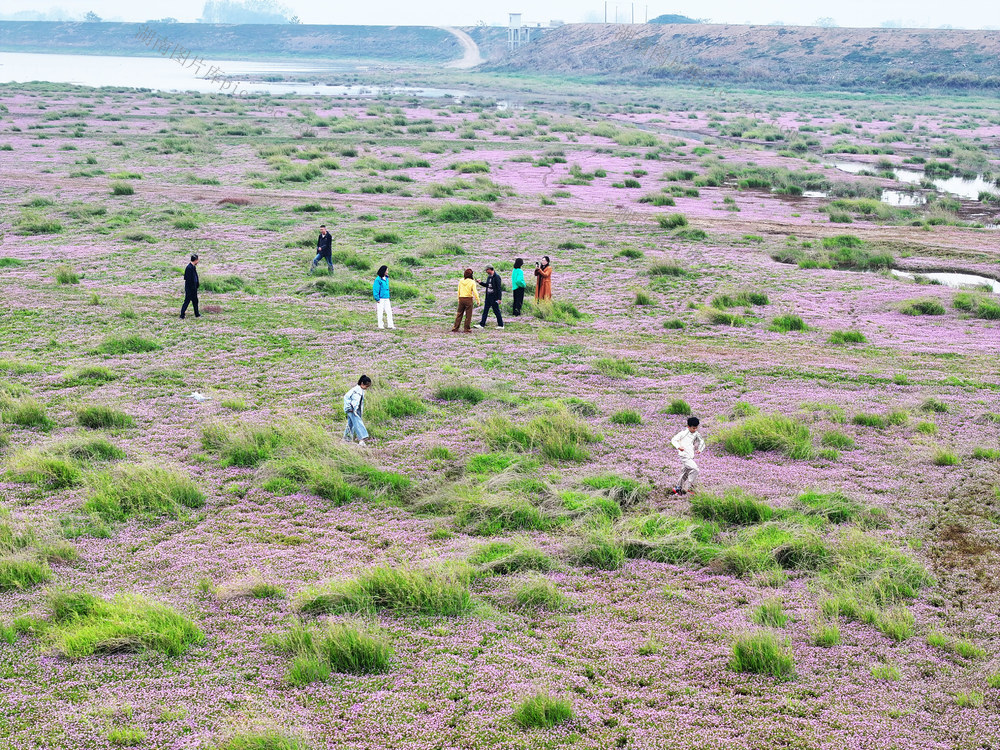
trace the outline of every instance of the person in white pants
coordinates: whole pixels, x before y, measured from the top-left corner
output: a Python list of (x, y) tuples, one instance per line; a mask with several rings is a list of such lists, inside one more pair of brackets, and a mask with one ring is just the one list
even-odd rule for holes
[(386, 327), (390, 329), (394, 329), (394, 325), (390, 299), (390, 293), (389, 284), (387, 276), (388, 272), (386, 264), (379, 268), (376, 277), (373, 282), (373, 297), (377, 304), (377, 312), (378, 328), (382, 329)]
[(688, 418), (686, 428), (675, 435), (671, 440), (671, 444), (678, 450), (678, 454), (682, 464), (682, 471), (678, 485), (673, 490), (675, 494), (686, 495), (688, 491), (693, 490), (699, 474), (698, 466), (694, 460), (696, 452), (700, 455), (705, 447), (705, 441), (698, 432), (699, 419), (693, 416)]

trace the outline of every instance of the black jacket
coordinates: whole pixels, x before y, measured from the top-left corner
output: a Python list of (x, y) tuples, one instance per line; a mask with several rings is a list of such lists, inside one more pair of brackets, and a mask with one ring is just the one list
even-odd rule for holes
[(184, 272), (185, 288), (185, 293), (188, 295), (193, 295), (197, 293), (199, 286), (199, 279), (195, 264), (189, 263)]
[(488, 276), (486, 281), (478, 281), (479, 285), (486, 288), (486, 295), (488, 299), (493, 299), (500, 300), (502, 296), (502, 286), (499, 274), (495, 272), (490, 276)]
[(324, 258), (332, 258), (332, 236), (328, 231), (325, 235), (321, 234), (319, 235), (317, 245), (317, 253)]

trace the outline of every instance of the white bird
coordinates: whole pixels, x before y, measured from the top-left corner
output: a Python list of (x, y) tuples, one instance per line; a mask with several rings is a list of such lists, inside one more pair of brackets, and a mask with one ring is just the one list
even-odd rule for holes
[(193, 393), (188, 397), (200, 402), (208, 400), (211, 398), (197, 391)]

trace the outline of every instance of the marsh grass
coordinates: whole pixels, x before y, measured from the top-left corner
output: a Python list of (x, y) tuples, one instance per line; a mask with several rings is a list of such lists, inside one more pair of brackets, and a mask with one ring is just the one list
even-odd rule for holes
[(594, 368), (599, 372), (609, 377), (613, 377), (622, 378), (631, 376), (636, 374), (636, 367), (630, 362), (624, 359), (608, 358), (599, 358), (594, 364)]
[(0, 561), (0, 593), (15, 590), (21, 591), (51, 580), (52, 574), (46, 561), (25, 557), (2, 557)]
[(776, 332), (785, 333), (793, 331), (805, 331), (809, 330), (802, 318), (796, 315), (786, 314), (774, 318), (769, 329)]
[(283, 650), (292, 653), (294, 657), (288, 673), (289, 682), (300, 687), (315, 681), (327, 679), (332, 673), (360, 675), (385, 673), (389, 670), (394, 652), (386, 637), (381, 633), (354, 623), (329, 622), (324, 628), (310, 628), (298, 622), (278, 643)]
[(752, 613), (751, 618), (755, 623), (766, 627), (779, 628), (784, 628), (790, 618), (788, 614), (784, 612), (783, 607), (780, 601), (776, 599), (772, 599), (765, 602), (754, 609)]
[(83, 473), (75, 461), (48, 453), (39, 449), (28, 449), (16, 452), (7, 462), (7, 475), (14, 481), (33, 485), (46, 490), (57, 490), (76, 486), (82, 482)]
[(195, 624), (171, 608), (139, 596), (120, 595), (108, 601), (86, 593), (59, 590), (50, 593), (51, 625), (46, 635), (56, 651), (70, 658), (79, 658), (99, 654), (154, 651), (177, 657), (193, 645), (202, 644), (205, 635)]
[(135, 353), (143, 353), (157, 351), (162, 348), (156, 341), (132, 333), (131, 335), (111, 337), (102, 342), (97, 348), (96, 352), (111, 355), (119, 355)]
[(88, 405), (80, 408), (76, 414), (78, 423), (89, 429), (114, 429), (127, 428), (134, 425), (134, 420), (130, 415), (107, 406), (101, 405)]
[(44, 431), (52, 429), (56, 423), (48, 417), (45, 406), (32, 398), (24, 396), (14, 399), (7, 398), (0, 392), (0, 422), (17, 425), (21, 427), (38, 429)]
[(524, 538), (510, 541), (497, 541), (479, 547), (469, 558), (468, 562), (483, 573), (502, 575), (527, 571), (548, 571), (554, 567), (553, 561), (541, 550)]
[(777, 452), (793, 459), (809, 459), (813, 454), (810, 432), (808, 426), (782, 415), (759, 414), (750, 417), (740, 424), (717, 433), (716, 438), (727, 452), (741, 456), (750, 456), (754, 451)]
[(516, 584), (512, 591), (513, 606), (519, 609), (554, 611), (564, 609), (567, 605), (566, 597), (561, 593), (556, 585), (544, 577), (535, 576)]
[(474, 204), (449, 204), (437, 210), (434, 214), (434, 219), (441, 223), (454, 223), (485, 222), (493, 219), (494, 215), (492, 210), (485, 206)]
[(674, 229), (688, 225), (688, 219), (682, 214), (674, 213), (663, 216), (658, 216), (656, 220), (659, 226), (663, 229)]
[(546, 301), (526, 303), (527, 309), (533, 317), (549, 322), (563, 323), (571, 325), (583, 319), (584, 315), (573, 303), (562, 300)]
[(82, 508), (83, 512), (95, 514), (107, 522), (124, 521), (134, 517), (150, 519), (159, 517), (182, 518), (186, 509), (197, 509), (205, 504), (205, 496), (189, 477), (175, 470), (156, 465), (120, 465), (94, 476), (91, 480), (88, 496)]
[(523, 700), (515, 708), (513, 714), (513, 720), (521, 729), (547, 729), (572, 719), (574, 714), (571, 701), (543, 693), (538, 693)]
[(794, 674), (795, 669), (794, 660), (787, 642), (780, 639), (771, 631), (758, 631), (737, 636), (732, 646), (729, 668), (736, 672), (765, 675), (780, 679), (790, 679)]
[(903, 301), (898, 310), (905, 315), (916, 316), (920, 316), (924, 315), (933, 316), (944, 315), (946, 311), (943, 305), (935, 298), (920, 298)]
[(855, 442), (853, 438), (840, 431), (835, 430), (831, 430), (823, 433), (821, 437), (820, 442), (823, 447), (841, 450), (853, 450), (855, 446)]
[(296, 608), (303, 613), (320, 614), (385, 611), (399, 615), (420, 614), (447, 617), (463, 614), (473, 605), (469, 586), (470, 570), (453, 566), (426, 570), (380, 566), (367, 569), (354, 579), (335, 581), (306, 589), (296, 599)]
[(55, 275), (57, 283), (64, 285), (74, 285), (79, 284), (80, 277), (71, 266), (65, 265), (57, 267)]
[(747, 526), (762, 523), (771, 519), (774, 514), (774, 509), (760, 498), (750, 495), (739, 489), (729, 489), (722, 496), (705, 493), (698, 493), (691, 498), (691, 511), (697, 518), (739, 526)]
[(486, 400), (487, 395), (483, 390), (476, 386), (462, 383), (440, 385), (435, 392), (435, 398), (444, 401), (463, 401), (474, 405)]
[(221, 294), (239, 291), (246, 291), (248, 286), (246, 281), (241, 277), (234, 275), (229, 275), (220, 277), (212, 276), (206, 276), (200, 279), (200, 291)]
[(812, 634), (812, 638), (814, 645), (825, 648), (830, 648), (841, 644), (841, 635), (839, 626), (835, 623), (820, 623)]
[(674, 399), (663, 409), (664, 413), (675, 415), (687, 416), (691, 415), (692, 410), (689, 404), (682, 399)]
[(827, 341), (832, 345), (855, 344), (862, 344), (867, 342), (866, 337), (861, 332), (853, 330), (838, 330), (831, 333)]
[(642, 425), (642, 418), (640, 412), (633, 410), (623, 410), (613, 413), (609, 419), (610, 423), (621, 425)]
[(601, 570), (616, 570), (620, 568), (626, 559), (625, 549), (619, 540), (608, 534), (598, 531), (594, 531), (574, 543), (570, 551), (570, 556), (573, 563), (577, 565), (594, 568)]
[(585, 446), (600, 439), (589, 426), (564, 408), (549, 409), (547, 414), (533, 418), (525, 427), (520, 427), (503, 417), (495, 416), (488, 419), (484, 425), (485, 439), (496, 450), (530, 451), (536, 449), (545, 457), (552, 460), (585, 461), (589, 459), (590, 453)]

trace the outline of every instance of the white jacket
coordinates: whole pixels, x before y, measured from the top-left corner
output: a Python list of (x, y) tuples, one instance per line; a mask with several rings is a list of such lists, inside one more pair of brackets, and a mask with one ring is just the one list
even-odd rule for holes
[(364, 396), (364, 390), (358, 385), (349, 390), (345, 395), (344, 400), (344, 412), (354, 412), (357, 416), (362, 417)]
[(705, 441), (698, 432), (691, 433), (686, 427), (671, 438), (671, 443), (679, 452), (681, 458), (684, 465), (696, 468), (694, 461), (695, 451), (700, 452), (704, 450), (705, 446)]

